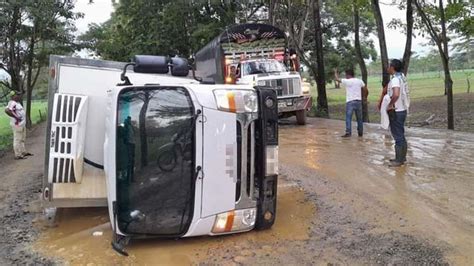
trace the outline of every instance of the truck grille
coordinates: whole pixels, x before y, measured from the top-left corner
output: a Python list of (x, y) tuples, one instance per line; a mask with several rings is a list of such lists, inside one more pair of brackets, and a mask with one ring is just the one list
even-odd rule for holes
[(84, 149), (85, 121), (87, 110), (87, 96), (83, 96), (57, 93), (54, 98), (51, 126), (48, 175), (48, 181), (51, 183), (72, 183), (81, 182), (82, 174), (82, 166)]
[(285, 79), (264, 80), (266, 86), (274, 88), (277, 92), (277, 96), (282, 96), (299, 95), (301, 90), (299, 80), (298, 78), (288, 78), (286, 79)]
[(254, 185), (255, 179), (255, 135), (255, 120), (242, 119), (236, 123), (237, 129), (237, 146), (238, 150), (237, 155), (238, 160), (237, 173), (236, 196), (236, 202), (238, 207), (245, 207), (254, 206), (254, 197), (255, 189)]

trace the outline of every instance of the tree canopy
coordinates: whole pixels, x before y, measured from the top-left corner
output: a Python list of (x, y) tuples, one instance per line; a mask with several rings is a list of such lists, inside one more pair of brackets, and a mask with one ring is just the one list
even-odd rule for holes
[[(71, 53), (78, 47), (75, 45), (73, 32), (75, 31), (74, 20), (82, 15), (73, 12), (74, 5), (71, 1), (67, 0), (60, 1), (56, 0), (12, 0), (8, 1), (2, 1), (0, 8), (0, 43), (1, 59), (0, 68), (7, 72), (10, 77), (9, 81), (0, 81), (4, 87), (17, 92), (26, 94), (27, 126), (31, 124), (30, 116), (32, 91), (35, 86), (42, 68), (48, 63), (49, 55), (54, 53), (63, 54)], [(0, 97), (5, 97), (5, 95), (0, 95)]]

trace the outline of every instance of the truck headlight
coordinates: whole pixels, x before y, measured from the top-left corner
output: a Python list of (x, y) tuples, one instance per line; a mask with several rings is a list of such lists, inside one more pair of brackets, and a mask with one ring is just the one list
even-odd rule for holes
[(278, 175), (278, 146), (267, 146), (266, 149), (266, 176), (274, 175)]
[(220, 110), (224, 111), (237, 113), (252, 112), (258, 112), (258, 101), (256, 92), (251, 90), (214, 90), (214, 94), (216, 99), (217, 107)]
[(265, 80), (259, 80), (257, 83), (258, 86), (265, 86), (266, 84)]
[(248, 231), (254, 228), (256, 219), (256, 208), (245, 209), (235, 210), (223, 213), (216, 215), (216, 219), (213, 227), (212, 232), (216, 234), (227, 233), (241, 231)]

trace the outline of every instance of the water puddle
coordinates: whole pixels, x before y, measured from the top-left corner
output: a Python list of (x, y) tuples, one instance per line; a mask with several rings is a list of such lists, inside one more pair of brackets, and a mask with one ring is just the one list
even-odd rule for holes
[[(159, 239), (133, 240), (127, 248), (130, 256), (126, 257), (121, 256), (111, 249), (110, 243), (112, 234), (106, 208), (94, 208), (66, 209), (58, 210), (57, 217), (57, 227), (44, 230), (33, 248), (46, 256), (54, 257), (71, 264), (192, 264), (203, 262), (213, 262), (216, 257), (222, 258), (226, 254), (240, 255), (244, 260), (246, 255), (254, 255), (260, 252), (268, 253), (275, 252), (285, 252), (284, 247), (273, 251), (272, 246), (280, 242), (308, 239), (310, 222), (315, 212), (315, 206), (306, 200), (303, 192), (290, 184), (282, 182), (281, 188), (279, 188), (276, 222), (271, 230), (259, 231), (253, 231), (246, 233), (215, 237), (197, 237), (177, 240)], [(251, 245), (260, 247), (256, 249), (251, 249)]]

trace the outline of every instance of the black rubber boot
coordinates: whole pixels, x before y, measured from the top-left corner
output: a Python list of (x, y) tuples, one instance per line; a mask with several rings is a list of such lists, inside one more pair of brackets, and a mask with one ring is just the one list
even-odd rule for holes
[(389, 159), (390, 164), (391, 163), (397, 161), (398, 158), (397, 155), (398, 157), (397, 152), (397, 147), (395, 144), (394, 149), (396, 157), (391, 159)]
[[(406, 161), (407, 147), (407, 143), (405, 143), (405, 144), (401, 146), (401, 162), (405, 163)], [(389, 159), (390, 162), (394, 162), (397, 161), (397, 158), (392, 158), (394, 159)], [(395, 147), (395, 154), (396, 152), (396, 145)]]
[(403, 146), (402, 144), (401, 155), (401, 160), (404, 164), (406, 162), (407, 148), (407, 143), (405, 142)]
[(390, 162), (389, 166), (392, 167), (399, 167), (405, 163), (402, 160), (402, 154), (403, 146), (397, 146), (396, 144), (395, 149), (396, 156), (395, 160)]

